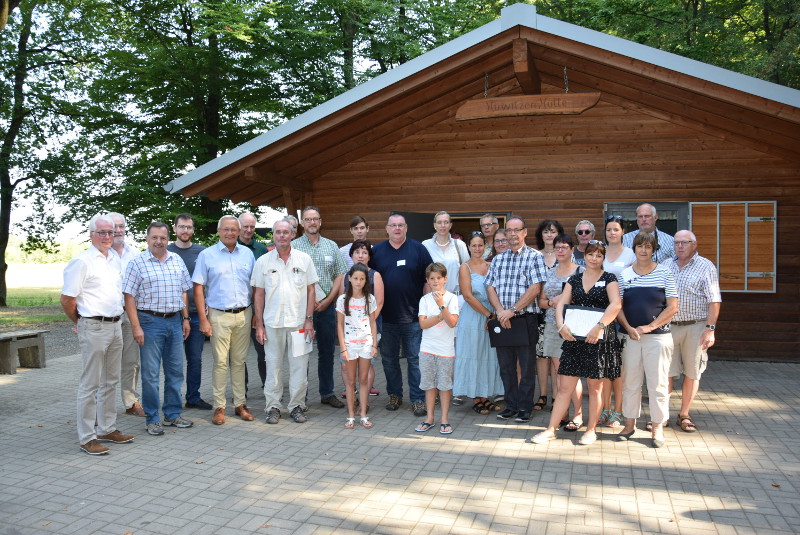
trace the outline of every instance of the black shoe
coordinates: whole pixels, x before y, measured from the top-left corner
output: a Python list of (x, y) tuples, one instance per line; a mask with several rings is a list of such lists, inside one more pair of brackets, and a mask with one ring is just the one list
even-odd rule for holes
[(511, 418), (516, 414), (517, 414), (517, 411), (512, 410), (507, 408), (508, 409), (505, 409), (501, 412), (497, 414), (497, 418), (503, 420), (507, 420)]
[(530, 412), (520, 410), (517, 414), (516, 418), (515, 419), (516, 422), (528, 422), (530, 419)]
[(185, 408), (189, 409), (193, 409), (210, 410), (214, 407), (200, 398), (196, 403), (186, 402)]

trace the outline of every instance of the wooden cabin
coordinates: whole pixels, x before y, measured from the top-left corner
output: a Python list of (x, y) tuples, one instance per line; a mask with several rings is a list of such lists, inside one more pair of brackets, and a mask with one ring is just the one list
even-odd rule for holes
[(718, 263), (725, 294), (713, 359), (798, 361), (800, 356), (800, 254), (796, 243), (800, 222), (800, 92), (536, 14), (535, 6), (518, 4), (502, 10), (501, 18), (357, 87), (256, 138), (166, 185), (167, 191), (287, 207), (291, 214), (304, 205), (318, 205), (323, 217), (323, 234), (342, 243), (349, 241), (348, 223), (354, 214), (364, 215), (371, 223), (371, 240), (385, 240), (384, 224), (390, 211), (408, 214), (414, 238), (430, 237), (434, 212), (447, 209), (454, 217), (456, 231), (478, 230), (477, 219), (488, 211), (504, 218), (513, 213), (523, 216), (530, 228), (528, 242), (533, 244), (533, 231), (541, 218), (556, 218), (570, 231), (580, 219), (593, 220), (600, 231), (606, 214), (626, 215), (635, 229), (635, 207), (648, 201), (659, 209), (659, 228), (671, 233), (688, 227), (698, 235), (700, 253)]

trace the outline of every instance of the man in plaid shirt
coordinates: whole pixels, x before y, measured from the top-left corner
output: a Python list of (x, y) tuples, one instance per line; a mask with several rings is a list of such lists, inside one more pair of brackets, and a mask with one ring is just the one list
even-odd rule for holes
[[(507, 221), (505, 228), (509, 243), (510, 249), (494, 258), (486, 279), (487, 295), (503, 328), (511, 328), (511, 322), (522, 323), (528, 332), (529, 345), (496, 347), (500, 373), (504, 386), (507, 408), (496, 416), (500, 419), (506, 420), (516, 415), (517, 422), (528, 422), (533, 407), (536, 366), (535, 350), (538, 339), (538, 327), (537, 314), (539, 310), (537, 300), (542, 284), (546, 279), (546, 267), (542, 254), (524, 244), (527, 233), (525, 222), (520, 216), (512, 215)], [(518, 364), (522, 375), (518, 380), (517, 371)]]

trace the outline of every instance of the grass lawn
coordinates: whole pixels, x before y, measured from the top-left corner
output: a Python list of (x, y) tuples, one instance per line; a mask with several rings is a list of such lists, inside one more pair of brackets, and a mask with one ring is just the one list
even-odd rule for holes
[(28, 287), (26, 288), (9, 288), (7, 298), (8, 308), (0, 308), (0, 329), (10, 330), (29, 327), (35, 325), (41, 325), (68, 321), (60, 306), (60, 288)]
[(34, 307), (52, 305), (60, 305), (60, 300), (61, 288), (35, 287), (26, 287), (24, 288), (9, 288), (7, 294), (7, 303), (9, 307)]

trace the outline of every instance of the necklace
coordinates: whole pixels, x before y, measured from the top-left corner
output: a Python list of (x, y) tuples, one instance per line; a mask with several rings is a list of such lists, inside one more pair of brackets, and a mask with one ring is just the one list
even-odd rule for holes
[(445, 243), (444, 244), (439, 242), (438, 239), (435, 239), (435, 243), (438, 245), (442, 247), (449, 246), (449, 240)]
[(547, 256), (551, 256), (555, 254), (555, 250), (554, 249), (550, 251), (543, 250), (543, 253)]

